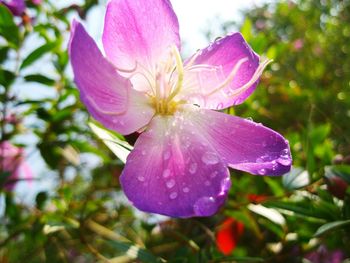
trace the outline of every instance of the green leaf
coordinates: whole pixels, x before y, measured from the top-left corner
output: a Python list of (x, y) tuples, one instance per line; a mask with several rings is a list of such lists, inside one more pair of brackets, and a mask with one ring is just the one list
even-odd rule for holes
[(126, 159), (133, 147), (125, 141), (124, 141), (120, 139), (111, 132), (105, 129), (99, 127), (90, 121), (88, 124), (92, 130), (99, 138), (103, 140), (103, 141), (110, 150), (124, 163), (126, 163)]
[(293, 167), (291, 171), (283, 176), (282, 178), (282, 182), (284, 187), (289, 190), (293, 190), (301, 188), (309, 184), (310, 182), (309, 173), (301, 168), (295, 168)]
[(18, 28), (13, 19), (13, 16), (9, 10), (4, 5), (0, 4), (0, 35), (4, 37), (8, 42), (10, 44), (11, 44), (16, 48), (18, 48), (19, 44), (19, 32)]
[(330, 231), (332, 231), (347, 225), (350, 225), (350, 220), (347, 220), (343, 221), (337, 221), (329, 223), (323, 225), (319, 228), (318, 229), (314, 235), (316, 237), (320, 236)]
[(15, 79), (16, 76), (15, 75), (13, 72), (6, 70), (0, 68), (0, 85), (4, 86), (5, 87), (9, 87)]
[(125, 253), (126, 255), (132, 259), (138, 259), (146, 263), (156, 263), (160, 262), (160, 260), (146, 250), (134, 245), (130, 243), (123, 242), (114, 240), (110, 241), (107, 242), (113, 247), (120, 251)]
[(335, 165), (331, 166), (326, 166), (325, 169), (325, 175), (327, 178), (331, 178), (335, 176), (339, 177), (346, 181), (346, 182), (350, 184), (350, 165)]
[(43, 45), (36, 49), (25, 58), (22, 63), (20, 67), (20, 69), (22, 69), (30, 65), (34, 62), (40, 58), (46, 53), (50, 51), (56, 46), (56, 42), (51, 42)]
[(35, 82), (43, 84), (43, 85), (52, 86), (55, 84), (55, 80), (52, 79), (40, 74), (35, 74), (31, 75), (28, 75), (23, 78), (28, 82)]

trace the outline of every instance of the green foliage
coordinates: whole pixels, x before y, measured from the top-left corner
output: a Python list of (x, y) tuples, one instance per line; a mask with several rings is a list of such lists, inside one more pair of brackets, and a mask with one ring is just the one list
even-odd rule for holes
[[(125, 137), (106, 130), (91, 120), (79, 99), (79, 95), (69, 71), (67, 47), (70, 25), (68, 17), (72, 15), (85, 19), (92, 8), (98, 4), (96, 0), (86, 1), (81, 5), (72, 4), (58, 10), (54, 2), (49, 0), (38, 6), (28, 2), (27, 12), (21, 17), (14, 17), (5, 6), (0, 4), (0, 127), (1, 141), (20, 142), (45, 163), (43, 174), (34, 174), (33, 188), (38, 181), (53, 182), (53, 189), (40, 190), (29, 204), (19, 201), (16, 192), (0, 190), (0, 222), (0, 262), (217, 262), (301, 262), (306, 255), (324, 245), (329, 251), (340, 249), (349, 258), (350, 236), (350, 167), (350, 55), (350, 1), (327, 0), (323, 1), (313, 0), (283, 1), (245, 10), (243, 23), (239, 26), (233, 21), (223, 21), (223, 34), (233, 26), (237, 26), (256, 52), (274, 60), (264, 73), (256, 91), (244, 104), (228, 109), (228, 113), (251, 118), (281, 133), (289, 140), (293, 156), (294, 170), (280, 178), (256, 177), (242, 172), (232, 171), (233, 185), (226, 203), (218, 214), (209, 218), (165, 219), (138, 212), (125, 201), (118, 180), (128, 153), (132, 148), (133, 135)], [(232, 218), (244, 224), (244, 232), (231, 255), (224, 255), (217, 249), (215, 236), (225, 218)], [(21, 96), (22, 91), (34, 86), (51, 94), (42, 96)], [(0, 186), (10, 177), (8, 173), (0, 171)], [(16, 117), (13, 121), (4, 120), (12, 114)], [(35, 138), (28, 140), (22, 135), (29, 135)]]

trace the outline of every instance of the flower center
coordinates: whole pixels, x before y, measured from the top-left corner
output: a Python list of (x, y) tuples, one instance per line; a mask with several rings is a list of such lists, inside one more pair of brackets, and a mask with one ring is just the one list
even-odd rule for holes
[(152, 86), (151, 84), (151, 102), (155, 109), (157, 114), (166, 115), (170, 115), (174, 113), (178, 105), (184, 103), (176, 98), (176, 95), (181, 91), (183, 83), (184, 73), (184, 69), (182, 60), (178, 50), (175, 45), (171, 50), (168, 58), (166, 61), (162, 62), (156, 66), (156, 75), (154, 81)]

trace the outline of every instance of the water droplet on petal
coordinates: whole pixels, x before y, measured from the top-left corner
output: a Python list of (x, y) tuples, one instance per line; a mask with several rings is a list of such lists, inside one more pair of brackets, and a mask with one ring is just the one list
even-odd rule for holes
[(217, 154), (210, 152), (206, 152), (202, 157), (201, 159), (205, 164), (212, 165), (217, 164), (220, 160)]
[(171, 171), (169, 169), (165, 169), (162, 174), (163, 178), (167, 178), (171, 175)]
[(181, 190), (185, 193), (187, 193), (191, 190), (187, 187), (185, 187)]
[(174, 199), (176, 199), (178, 195), (177, 192), (172, 192), (169, 196), (169, 198), (173, 200)]
[(266, 173), (266, 169), (262, 168), (263, 169), (259, 169), (258, 172), (259, 175), (265, 175)]
[(209, 216), (213, 214), (217, 211), (218, 207), (218, 205), (214, 197), (200, 197), (195, 203), (193, 207), (194, 211), (197, 216)]
[(264, 159), (260, 157), (256, 159), (256, 163), (263, 163), (264, 161)]
[(166, 182), (167, 189), (168, 187), (169, 189), (175, 186), (176, 183), (174, 179), (170, 179), (170, 180)]
[(142, 155), (146, 155), (146, 151), (144, 150), (142, 150), (141, 153)]
[(210, 178), (215, 178), (217, 175), (218, 173), (219, 172), (215, 171), (210, 174)]
[(189, 171), (191, 174), (195, 174), (197, 170), (198, 165), (196, 164), (198, 163), (192, 163), (189, 168)]
[(163, 156), (163, 160), (168, 160), (170, 157), (171, 153), (169, 151), (165, 151), (167, 152), (164, 152)]
[(123, 126), (125, 125), (124, 121), (120, 121), (120, 125)]
[(206, 180), (204, 184), (207, 186), (210, 186), (211, 184), (211, 182), (207, 180), (207, 182)]
[(145, 177), (141, 176), (138, 176), (137, 178), (140, 182), (144, 182), (145, 181)]

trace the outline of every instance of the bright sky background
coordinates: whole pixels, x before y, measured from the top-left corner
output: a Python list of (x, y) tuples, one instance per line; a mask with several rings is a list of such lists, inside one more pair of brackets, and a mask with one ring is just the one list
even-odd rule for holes
[[(180, 33), (182, 40), (185, 44), (184, 48), (186, 53), (192, 53), (198, 49), (208, 45), (208, 41), (205, 37), (205, 33), (209, 27), (212, 32), (219, 32), (220, 26), (220, 22), (229, 20), (240, 21), (243, 19), (240, 13), (241, 10), (254, 7), (274, 0), (171, 0), (172, 4), (176, 14), (177, 14), (180, 26)], [(101, 39), (103, 27), (103, 20), (106, 4), (102, 5), (93, 9), (88, 16), (87, 26), (89, 31), (101, 46)], [(61, 3), (68, 1), (69, 0), (65, 0)]]
[[(180, 32), (182, 40), (185, 44), (183, 48), (188, 56), (198, 49), (205, 47), (209, 44), (204, 33), (209, 29), (213, 32), (220, 33), (220, 22), (231, 20), (238, 22), (243, 20), (240, 13), (242, 9), (250, 8), (272, 0), (171, 0), (180, 24)], [(29, 185), (25, 182), (19, 183), (17, 189), (18, 198), (23, 202), (27, 203), (34, 199), (37, 192), (44, 190), (48, 190), (54, 187), (52, 178), (56, 177), (53, 173), (45, 168), (45, 164), (41, 158), (39, 152), (33, 152), (30, 156), (28, 161), (33, 171), (34, 176), (43, 180), (33, 182)], [(89, 12), (86, 23), (88, 31), (101, 47), (101, 39), (107, 0), (102, 0), (100, 5), (94, 8)], [(37, 84), (22, 83), (18, 88), (19, 97), (30, 99), (48, 96), (53, 96), (52, 91)], [(50, 74), (49, 67), (43, 66), (44, 62), (33, 63), (33, 66), (29, 69), (33, 73)], [(24, 57), (41, 44), (37, 40), (27, 41), (22, 54)], [(61, 8), (74, 3), (82, 4), (83, 0), (61, 0), (53, 2)], [(36, 140), (35, 136), (29, 134), (22, 138), (27, 142), (29, 141), (34, 143)], [(78, 19), (78, 15), (72, 13), (71, 20), (74, 18)], [(0, 201), (0, 214), (1, 212), (1, 200)]]

